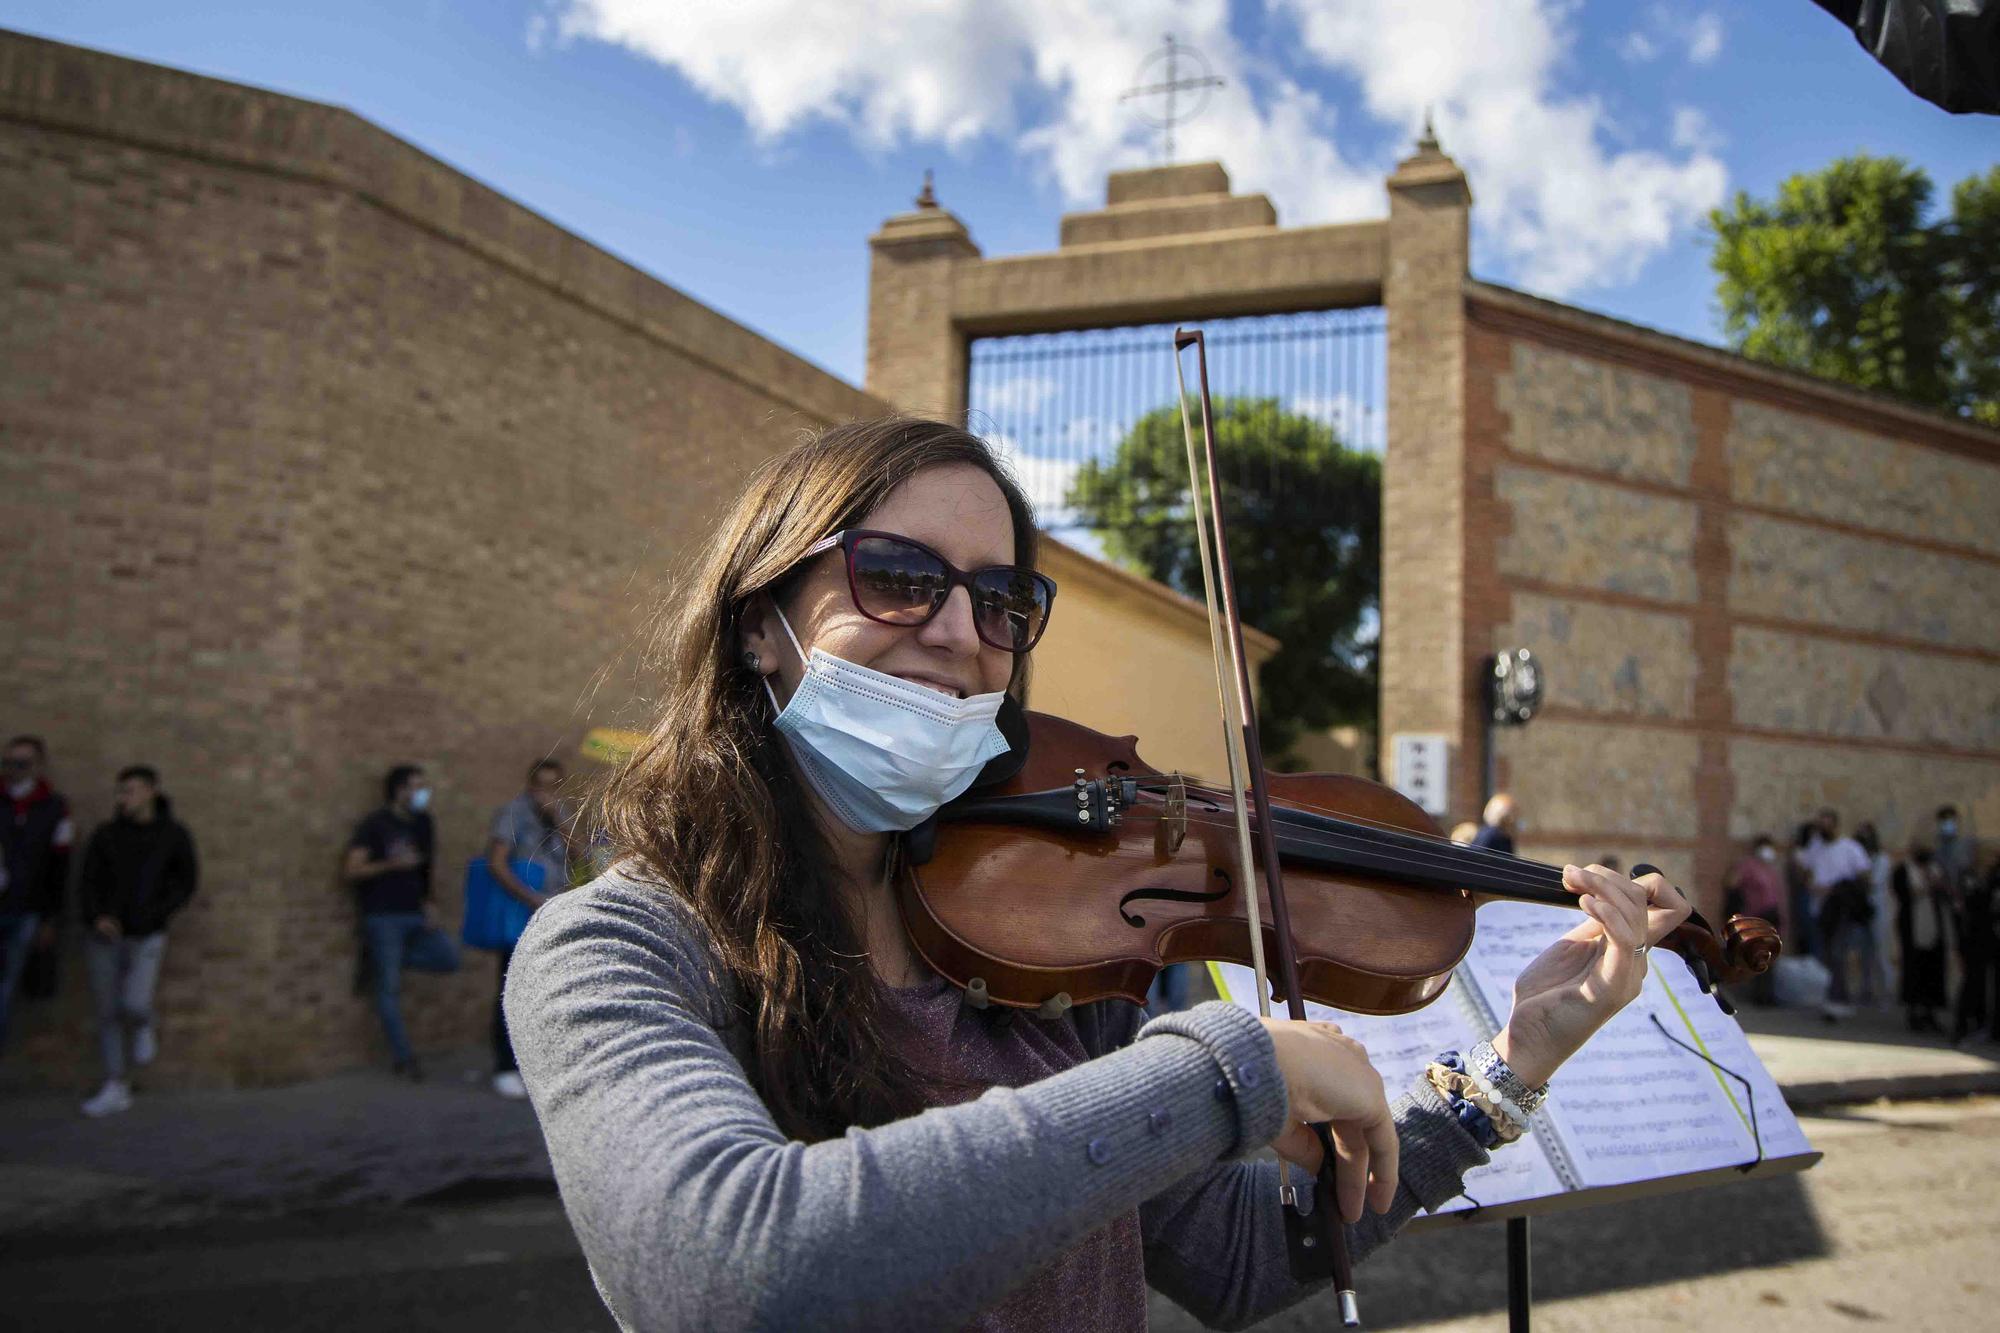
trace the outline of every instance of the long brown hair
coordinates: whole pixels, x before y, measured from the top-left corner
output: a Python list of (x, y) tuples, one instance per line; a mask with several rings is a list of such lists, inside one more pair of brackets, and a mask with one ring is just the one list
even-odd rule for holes
[[(781, 1129), (808, 1142), (836, 1136), (850, 1126), (878, 1125), (922, 1109), (927, 1079), (884, 1036), (878, 990), (858, 923), (848, 917), (813, 810), (772, 723), (773, 715), (757, 674), (743, 666), (736, 626), (757, 593), (782, 598), (808, 546), (840, 529), (857, 526), (903, 482), (930, 466), (971, 464), (995, 479), (1012, 513), (1016, 564), (1034, 564), (1037, 536), (1028, 500), (981, 439), (951, 425), (905, 417), (886, 417), (828, 429), (760, 467), (683, 582), (655, 652), (665, 691), (657, 722), (612, 780), (603, 802), (610, 842), (693, 910), (714, 938), (718, 966), (752, 1028), (755, 1082)], [(1020, 698), (1026, 675), (1026, 655), (1016, 659), (1010, 691)]]

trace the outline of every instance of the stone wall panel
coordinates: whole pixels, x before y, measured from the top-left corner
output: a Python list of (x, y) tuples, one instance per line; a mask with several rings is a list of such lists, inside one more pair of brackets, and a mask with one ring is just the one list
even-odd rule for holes
[(1736, 613), (1798, 621), (1990, 652), (2000, 652), (2000, 564), (1955, 556), (1739, 511), (1730, 517), (1730, 608)]
[(1518, 340), (1513, 345), (1512, 370), (1496, 384), (1498, 407), (1510, 417), (1508, 443), (1516, 451), (1621, 477), (1681, 486), (1687, 485), (1696, 449), (1690, 390), (1685, 384)]
[(1697, 585), (1693, 561), (1696, 507), (1690, 502), (1510, 464), (1496, 469), (1495, 491), (1511, 522), (1497, 544), (1497, 562), (1502, 574), (1544, 582), (1679, 603), (1692, 602)]
[(1743, 840), (1765, 831), (1782, 840), (1810, 811), (1829, 805), (1841, 813), (1849, 829), (1862, 821), (1873, 821), (1887, 846), (1901, 849), (1914, 838), (1934, 838), (1933, 811), (1947, 801), (1959, 806), (1972, 833), (1988, 843), (2000, 834), (2000, 761), (1865, 749), (1848, 746), (1737, 738), (1731, 744), (1729, 762), (1735, 778), (1735, 800), (1730, 817), (1729, 836)]
[(1727, 441), (1732, 496), (1737, 500), (1913, 538), (1961, 545), (2000, 556), (2000, 466), (1844, 427), (1833, 422), (1752, 402), (1737, 402)]
[(1538, 830), (1604, 833), (1643, 841), (1645, 835), (1688, 840), (1699, 834), (1694, 781), (1699, 741), (1694, 732), (1544, 718), (1523, 726), (1497, 729), (1496, 752), (1505, 766), (1504, 784), (1520, 803), (1527, 836)]
[(1827, 736), (1894, 740), (1972, 750), (2000, 751), (2000, 665), (1739, 625), (1734, 628), (1729, 676), (1735, 722), (1747, 726)]
[(1545, 703), (1599, 713), (1686, 720), (1693, 716), (1695, 676), (1692, 625), (1686, 617), (1527, 593), (1513, 594), (1511, 620), (1496, 627), (1492, 647), (1495, 652), (1526, 646), (1543, 662), (1547, 682)]

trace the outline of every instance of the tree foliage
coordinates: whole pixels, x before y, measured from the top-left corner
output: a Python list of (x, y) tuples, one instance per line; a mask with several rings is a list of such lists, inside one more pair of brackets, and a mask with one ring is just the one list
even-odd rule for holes
[(1738, 350), (1755, 359), (1901, 397), (2000, 426), (2000, 166), (1957, 183), (1946, 216), (1932, 218), (1933, 186), (1926, 172), (1899, 159), (1857, 155), (1785, 180), (1769, 203), (1740, 192), (1728, 206), (1709, 215), (1716, 243), (1711, 256), (1726, 335)]
[[(1261, 736), (1267, 756), (1275, 765), (1301, 734), (1343, 724), (1373, 725), (1377, 712), (1381, 483), (1380, 458), (1344, 446), (1330, 427), (1310, 417), (1281, 410), (1275, 398), (1237, 398), (1216, 401), (1217, 465), (1243, 620), (1280, 638), (1282, 648), (1263, 666), (1259, 683)], [(1204, 595), (1189, 501), (1187, 460), (1178, 407), (1168, 406), (1140, 417), (1108, 462), (1083, 465), (1066, 500), (1101, 537), (1110, 557), (1194, 598)]]

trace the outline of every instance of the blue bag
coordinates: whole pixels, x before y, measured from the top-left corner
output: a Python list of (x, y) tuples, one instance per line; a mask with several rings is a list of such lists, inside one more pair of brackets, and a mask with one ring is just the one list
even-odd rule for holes
[[(467, 947), (497, 951), (510, 949), (517, 943), (534, 909), (513, 896), (494, 876), (485, 857), (475, 857), (467, 863), (465, 878), (465, 911), (461, 937)], [(532, 890), (542, 893), (547, 872), (542, 864), (527, 860), (510, 860), (509, 866), (515, 877)]]

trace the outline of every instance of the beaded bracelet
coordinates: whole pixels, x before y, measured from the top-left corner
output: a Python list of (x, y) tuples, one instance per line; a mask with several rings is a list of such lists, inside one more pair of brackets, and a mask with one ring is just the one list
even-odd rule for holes
[(1520, 1113), (1519, 1117), (1524, 1121), (1538, 1111), (1548, 1095), (1549, 1087), (1546, 1083), (1538, 1088), (1532, 1088), (1514, 1072), (1489, 1041), (1482, 1040), (1469, 1051), (1468, 1072), (1485, 1080)]
[(1498, 1099), (1471, 1074), (1456, 1051), (1445, 1051), (1427, 1069), (1428, 1080), (1459, 1122), (1484, 1149), (1490, 1150), (1519, 1139), (1526, 1131), (1526, 1117), (1518, 1117), (1504, 1099)]

